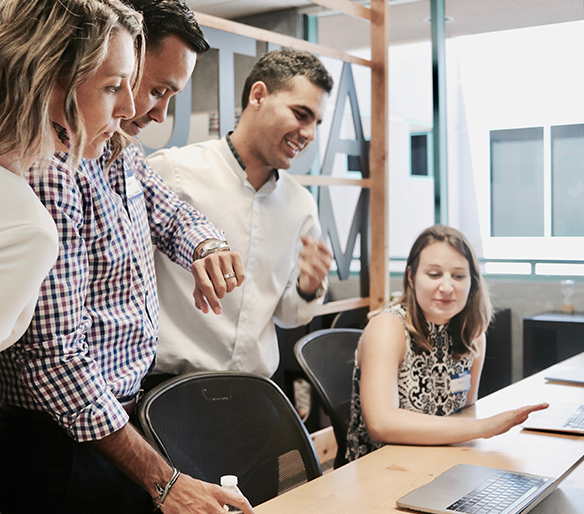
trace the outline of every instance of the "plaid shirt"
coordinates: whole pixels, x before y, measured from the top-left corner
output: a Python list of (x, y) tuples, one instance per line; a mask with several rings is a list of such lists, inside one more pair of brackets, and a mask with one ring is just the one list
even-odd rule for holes
[(107, 175), (103, 171), (109, 152), (99, 160), (84, 161), (76, 171), (66, 163), (67, 153), (56, 153), (47, 170), (29, 172), (27, 179), (57, 224), (60, 240), (59, 259), (42, 285), (35, 314), (27, 332), (18, 343), (0, 355), (0, 398), (3, 402), (29, 409), (46, 411), (77, 441), (100, 439), (123, 427), (129, 419), (119, 402), (136, 395), (144, 377), (152, 366), (158, 342), (158, 306), (152, 244), (182, 266), (190, 270), (195, 248), (207, 238), (224, 238), (206, 218), (171, 192), (157, 175), (145, 164), (143, 153), (132, 144), (109, 168)]

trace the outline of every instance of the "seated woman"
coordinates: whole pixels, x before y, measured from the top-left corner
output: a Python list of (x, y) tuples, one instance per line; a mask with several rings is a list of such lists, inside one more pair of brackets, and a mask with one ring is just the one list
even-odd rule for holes
[(503, 433), (526, 420), (531, 412), (546, 408), (547, 404), (524, 407), (484, 419), (455, 418), (447, 416), (475, 402), (486, 349), (485, 335), (491, 316), (490, 299), (480, 272), (476, 256), (465, 236), (455, 229), (441, 225), (436, 225), (425, 230), (416, 240), (409, 255), (403, 282), (404, 293), (397, 304), (374, 316), (369, 322), (359, 343), (355, 359), (351, 415), (347, 438), (347, 460), (354, 460), (388, 443), (424, 445), (438, 445), (458, 443), (478, 438), (487, 438)]

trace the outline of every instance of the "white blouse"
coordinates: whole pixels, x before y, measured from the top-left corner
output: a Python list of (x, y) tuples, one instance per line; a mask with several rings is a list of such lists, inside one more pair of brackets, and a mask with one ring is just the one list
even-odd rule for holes
[(24, 179), (0, 166), (0, 352), (17, 341), (27, 329), (35, 309), (41, 284), (54, 264), (58, 254), (58, 234), (52, 218)]

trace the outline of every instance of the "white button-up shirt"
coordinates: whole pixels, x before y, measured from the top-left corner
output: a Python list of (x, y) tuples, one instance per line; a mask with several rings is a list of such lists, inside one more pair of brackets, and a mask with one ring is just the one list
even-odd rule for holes
[(300, 272), (297, 263), (302, 246), (301, 236), (307, 234), (315, 238), (320, 237), (317, 207), (312, 195), (285, 172), (274, 172), (268, 181), (257, 192), (248, 181), (246, 173), (224, 139), (160, 151), (149, 157), (148, 163), (178, 195), (208, 217), (218, 229), (224, 230), (231, 248), (241, 254), (247, 275), (244, 284), (222, 298), (223, 314), (204, 313), (195, 308), (192, 296), (194, 285), (193, 276), (158, 251), (155, 256), (160, 302), (160, 340), (156, 371), (162, 373), (181, 373), (200, 370), (239, 370), (271, 376), (279, 364), (279, 353), (274, 323), (286, 328), (303, 325), (311, 320), (323, 298), (308, 302), (299, 297), (295, 285)]

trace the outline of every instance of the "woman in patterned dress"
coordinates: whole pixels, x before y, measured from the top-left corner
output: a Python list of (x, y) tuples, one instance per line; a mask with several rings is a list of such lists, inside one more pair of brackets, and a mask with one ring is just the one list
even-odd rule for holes
[(403, 283), (404, 293), (397, 303), (374, 316), (369, 322), (359, 343), (355, 358), (351, 415), (347, 438), (347, 460), (354, 460), (388, 443), (426, 445), (437, 445), (458, 443), (478, 438), (487, 438), (500, 434), (525, 421), (531, 412), (547, 408), (547, 404), (521, 407), (486, 419), (452, 418), (448, 415), (476, 402), (486, 347), (485, 332), (491, 317), (491, 305), (474, 250), (464, 235), (451, 227), (436, 225), (425, 230), (415, 242), (409, 255)]

